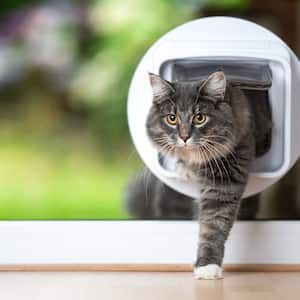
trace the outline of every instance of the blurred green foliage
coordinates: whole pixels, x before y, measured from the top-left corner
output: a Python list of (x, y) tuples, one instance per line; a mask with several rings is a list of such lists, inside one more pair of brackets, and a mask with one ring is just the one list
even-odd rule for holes
[[(44, 142), (21, 138), (15, 140), (14, 144), (9, 140), (2, 139), (0, 145), (1, 170), (0, 175), (0, 213), (1, 219), (9, 220), (14, 219), (20, 220), (25, 219), (119, 219), (128, 217), (121, 201), (124, 181), (130, 174), (133, 167), (134, 161), (120, 158), (113, 163), (108, 163), (98, 157), (97, 152), (78, 141), (73, 141), (73, 145), (63, 146), (61, 141), (48, 140)], [(54, 144), (60, 144), (58, 149)]]
[[(113, 219), (128, 218), (123, 206), (122, 197), (124, 186), (128, 178), (141, 164), (130, 141), (126, 118), (126, 102), (129, 83), (135, 68), (142, 55), (153, 42), (171, 28), (192, 18), (192, 11), (170, 1), (162, 0), (104, 0), (100, 1), (79, 2), (85, 18), (83, 24), (75, 25), (63, 22), (55, 11), (56, 7), (47, 2), (47, 9), (35, 10), (35, 20), (31, 16), (24, 36), (19, 36), (8, 44), (9, 49), (5, 67), (15, 76), (15, 70), (23, 70), (9, 86), (0, 88), (0, 219)], [(17, 1), (8, 6), (0, 4), (1, 11), (7, 12), (8, 8), (14, 8), (20, 14), (25, 4)], [(26, 9), (30, 8), (30, 3), (26, 3)], [(56, 53), (55, 49), (59, 49), (59, 57)]]
[[(200, 15), (201, 7), (208, 5), (245, 5), (248, 1), (225, 0), (221, 1), (195, 0), (180, 1), (176, 0), (112, 0), (76, 1), (13, 1), (0, 2), (0, 22), (11, 17), (13, 22), (8, 22), (4, 32), (6, 43), (0, 44), (0, 83), (8, 81), (8, 86), (0, 85), (0, 219), (119, 219), (128, 217), (123, 208), (122, 197), (124, 186), (129, 176), (139, 168), (141, 164), (130, 141), (126, 118), (126, 101), (130, 81), (137, 64), (147, 49), (162, 35), (174, 27)], [(27, 15), (31, 8), (34, 13)]]
[(40, 2), (39, 0), (25, 0), (27, 1), (21, 0), (11, 0), (7, 1), (2, 1), (0, 5), (0, 14), (5, 14), (16, 10), (20, 8), (21, 7), (27, 6)]
[(128, 132), (123, 129), (127, 127), (126, 116), (126, 101), (129, 84), (135, 68), (144, 53), (155, 40), (172, 28), (192, 18), (192, 12), (181, 5), (174, 5), (172, 1), (162, 0), (117, 0), (113, 1), (104, 0), (95, 2), (91, 8), (91, 24), (93, 36), (85, 48), (83, 61), (74, 78), (71, 89), (73, 104), (78, 107), (86, 107), (91, 113), (90, 125), (98, 132), (99, 136), (105, 135), (107, 144), (111, 148), (117, 141), (122, 142), (128, 140)]
[(250, 0), (210, 0), (208, 4), (208, 7), (211, 9), (215, 8), (221, 10), (221, 9), (226, 10), (232, 10), (234, 11), (245, 10), (249, 7), (250, 3)]

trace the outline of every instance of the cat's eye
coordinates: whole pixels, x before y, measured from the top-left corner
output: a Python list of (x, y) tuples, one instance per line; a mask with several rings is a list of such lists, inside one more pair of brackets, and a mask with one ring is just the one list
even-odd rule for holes
[(197, 125), (201, 125), (205, 123), (206, 119), (206, 115), (201, 113), (199, 113), (195, 115), (193, 119), (194, 124)]
[(178, 119), (177, 115), (173, 114), (168, 114), (166, 118), (166, 119), (168, 123), (169, 124), (173, 126), (177, 124), (178, 123)]

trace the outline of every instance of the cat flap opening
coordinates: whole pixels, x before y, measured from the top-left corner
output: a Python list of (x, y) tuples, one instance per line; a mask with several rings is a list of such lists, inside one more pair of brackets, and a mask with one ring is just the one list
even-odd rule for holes
[(250, 59), (222, 58), (221, 57), (213, 59), (209, 58), (201, 57), (201, 59), (197, 58), (181, 59), (171, 60), (164, 62), (160, 68), (160, 72), (163, 77), (168, 77), (170, 81), (185, 81), (206, 79), (208, 75), (218, 70), (222, 70), (226, 74), (226, 78), (230, 81), (232, 85), (237, 86), (243, 89), (268, 90), (272, 84), (272, 73), (267, 61), (264, 60)]
[[(234, 86), (238, 86), (244, 92), (248, 99), (254, 113), (264, 126), (258, 129), (260, 132), (256, 134), (256, 157), (260, 157), (267, 153), (271, 148), (272, 134), (272, 116), (269, 98), (269, 90), (272, 85), (272, 73), (267, 61), (263, 60), (246, 59), (214, 58), (216, 59), (201, 58), (177, 59), (164, 62), (160, 68), (160, 75), (167, 80), (174, 82), (179, 81), (204, 80), (212, 73), (218, 70), (223, 70), (229, 83)], [(173, 169), (174, 160), (163, 158), (159, 154), (159, 161), (161, 165), (169, 170)], [(273, 157), (281, 158), (276, 160), (280, 165), (283, 153), (277, 153), (269, 156), (269, 162), (268, 167), (276, 168)], [(254, 163), (252, 169), (254, 171), (264, 171), (266, 164)]]

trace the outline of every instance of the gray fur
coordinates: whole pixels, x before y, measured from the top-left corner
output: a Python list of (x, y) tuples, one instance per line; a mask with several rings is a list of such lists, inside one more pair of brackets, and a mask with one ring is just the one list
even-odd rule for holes
[(196, 206), (192, 198), (186, 196), (175, 191), (156, 178), (146, 167), (144, 170), (133, 177), (128, 184), (125, 195), (125, 200), (126, 210), (132, 216), (139, 219), (166, 219), (173, 220), (184, 219), (188, 220), (196, 218), (197, 213)]
[[(194, 201), (189, 198), (174, 191), (163, 184), (151, 174), (148, 181), (150, 193), (148, 199), (152, 199), (147, 206), (143, 204), (136, 210), (138, 201), (145, 198), (142, 194), (138, 177), (134, 179), (129, 187), (127, 195), (128, 208), (133, 214), (148, 218), (174, 218), (184, 215), (188, 218), (197, 217), (200, 223), (199, 242), (196, 263), (196, 267), (211, 264), (222, 264), (225, 242), (239, 211), (242, 196), (247, 182), (250, 165), (256, 155), (264, 153), (267, 149), (261, 150), (257, 142), (264, 142), (270, 130), (270, 115), (267, 107), (265, 114), (260, 116), (250, 104), (248, 99), (239, 87), (233, 87), (226, 81), (225, 74), (221, 71), (211, 74), (205, 82), (195, 81), (170, 83), (151, 73), (150, 80), (153, 90), (153, 104), (149, 113), (146, 125), (148, 135), (155, 146), (164, 155), (172, 154), (178, 158), (178, 171), (182, 176), (190, 178), (199, 182), (199, 190), (204, 192), (201, 198)], [(198, 113), (207, 115), (207, 121), (199, 126), (192, 122), (193, 116)], [(175, 126), (171, 126), (165, 121), (168, 114), (176, 114), (180, 121)], [(182, 143), (183, 137), (187, 138), (187, 143)], [(265, 122), (262, 128), (260, 122)]]

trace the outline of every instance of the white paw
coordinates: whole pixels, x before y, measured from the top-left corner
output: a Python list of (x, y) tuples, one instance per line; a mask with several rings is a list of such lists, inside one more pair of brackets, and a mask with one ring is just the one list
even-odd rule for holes
[(205, 266), (195, 267), (194, 270), (194, 275), (196, 279), (218, 279), (223, 278), (222, 273), (222, 268), (219, 266), (215, 264), (209, 264)]

